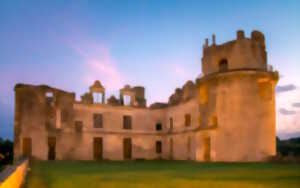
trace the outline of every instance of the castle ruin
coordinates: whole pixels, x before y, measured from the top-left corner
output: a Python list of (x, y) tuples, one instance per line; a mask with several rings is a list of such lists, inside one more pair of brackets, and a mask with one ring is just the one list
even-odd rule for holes
[(274, 89), (278, 79), (278, 73), (268, 66), (264, 35), (258, 31), (253, 31), (250, 38), (246, 38), (243, 31), (238, 31), (236, 39), (219, 45), (215, 43), (215, 35), (210, 45), (207, 40), (203, 46), (202, 69), (202, 76), (193, 81), (189, 81), (181, 88), (177, 88), (169, 98), (168, 103), (155, 103), (147, 107), (144, 87), (138, 86), (134, 87), (127, 85), (121, 89), (119, 98), (112, 96), (105, 100), (105, 87), (98, 80), (90, 87), (88, 92), (81, 96), (81, 101), (75, 101), (75, 93), (65, 91), (44, 85), (37, 86), (25, 84), (16, 84), (15, 89), (14, 158), (25, 157), (40, 160), (110, 160), (143, 159), (149, 160), (158, 159), (207, 161), (262, 161), (276, 154), (275, 97)]

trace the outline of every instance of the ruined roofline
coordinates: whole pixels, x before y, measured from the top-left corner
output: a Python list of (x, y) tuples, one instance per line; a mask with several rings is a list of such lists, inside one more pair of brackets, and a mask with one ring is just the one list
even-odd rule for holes
[[(195, 95), (190, 95), (187, 99), (183, 100), (183, 92), (184, 88), (188, 85), (193, 84), (194, 88), (191, 89), (195, 92), (201, 82), (212, 79), (219, 76), (224, 75), (241, 72), (239, 73), (263, 73), (268, 74), (272, 76), (274, 80), (278, 80), (278, 72), (276, 71), (272, 71), (257, 69), (244, 68), (242, 69), (237, 69), (229, 70), (225, 72), (217, 72), (209, 74), (195, 80), (195, 82), (189, 80), (180, 88), (176, 88), (174, 92), (170, 95), (168, 103), (159, 102), (155, 102), (145, 107), (144, 109), (156, 110), (160, 109), (164, 109), (172, 107), (175, 107), (188, 102), (191, 100), (195, 99)], [(18, 89), (22, 88), (39, 89), (46, 91), (53, 91), (62, 92), (67, 94), (74, 95), (74, 99), (75, 99), (75, 94), (74, 92), (70, 92), (52, 87), (47, 85), (38, 85), (24, 84), (19, 83), (15, 85), (15, 90)], [(106, 103), (100, 105), (105, 106), (124, 107), (137, 109), (138, 107), (122, 105), (118, 105), (116, 106)], [(172, 97), (172, 96), (176, 96), (176, 90), (178, 96), (178, 92), (181, 92), (179, 97), (175, 103), (170, 102)], [(74, 100), (74, 103), (79, 104), (83, 104), (82, 101), (76, 101)], [(134, 86), (137, 87), (143, 87), (141, 86)], [(95, 104), (91, 104), (89, 105), (93, 105)], [(142, 109), (144, 108), (139, 108)]]
[(205, 52), (210, 50), (213, 49), (220, 49), (229, 47), (234, 45), (235, 43), (236, 42), (240, 40), (254, 41), (258, 42), (262, 45), (265, 46), (265, 38), (263, 33), (257, 30), (253, 30), (251, 33), (250, 37), (246, 37), (244, 31), (242, 30), (238, 30), (236, 33), (236, 38), (232, 40), (219, 44), (216, 43), (216, 37), (213, 33), (212, 38), (212, 42), (213, 43), (209, 44), (209, 40), (207, 37), (203, 46), (203, 56)]
[[(105, 104), (113, 106), (125, 106), (125, 96), (129, 96), (130, 99), (129, 106), (139, 108), (161, 109), (179, 105), (186, 102), (195, 97), (196, 89), (196, 83), (199, 78), (194, 81), (194, 82), (189, 80), (181, 87), (176, 88), (174, 92), (170, 95), (167, 103), (159, 102), (155, 102), (151, 104), (147, 105), (145, 97), (145, 88), (142, 86), (134, 86), (126, 85), (120, 89), (119, 97), (116, 97), (113, 95), (109, 97), (105, 97), (105, 88), (100, 81), (96, 80), (93, 85), (89, 86), (89, 92), (83, 93), (79, 102), (80, 103), (91, 104), (95, 103), (94, 99), (93, 94), (97, 94), (99, 99), (98, 104), (104, 105)], [(251, 32), (251, 37), (249, 38), (245, 37), (244, 31), (241, 30), (237, 31), (236, 39), (226, 42), (222, 44), (216, 44), (216, 38), (213, 34), (211, 46), (208, 43), (208, 39), (205, 40), (205, 45), (203, 46), (202, 63), (202, 71), (201, 71), (205, 78), (222, 73), (214, 67), (209, 67), (213, 63), (217, 63), (216, 60), (212, 60), (211, 56), (215, 56), (216, 53), (223, 54), (222, 50), (232, 51), (232, 49), (237, 42), (244, 41), (240, 43), (253, 44), (257, 44), (264, 52), (265, 46), (265, 40), (264, 35), (260, 32), (255, 30)], [(51, 90), (58, 91), (74, 95), (74, 102), (75, 100), (75, 92), (69, 92), (51, 87), (46, 85), (37, 85), (37, 86), (26, 84), (17, 84), (15, 89), (23, 87), (37, 87), (44, 90)], [(236, 67), (228, 67), (231, 68), (225, 71), (228, 72), (239, 71), (246, 70), (265, 71), (269, 71), (267, 65), (262, 65), (260, 69), (252, 68), (247, 68), (248, 65), (242, 65), (246, 68)], [(208, 66), (205, 72), (203, 69), (204, 65)], [(229, 58), (228, 64), (231, 63)], [(203, 58), (207, 58), (205, 62)]]
[(37, 85), (33, 84), (17, 83), (14, 88), (15, 92), (18, 89), (39, 89), (43, 91), (52, 91), (61, 92), (66, 94), (75, 95), (75, 92), (70, 92), (60, 89), (47, 85), (43, 84)]
[[(44, 95), (43, 93), (52, 92), (56, 95), (56, 93), (61, 93), (69, 95), (71, 95), (74, 100), (74, 103), (79, 104), (84, 104), (82, 100), (78, 101), (76, 101), (75, 96), (75, 92), (71, 92), (53, 87), (48, 85), (43, 84), (35, 85), (33, 84), (17, 83), (14, 88), (15, 92), (17, 90), (33, 90), (41, 92)], [(176, 88), (174, 93), (170, 95), (168, 103), (159, 102), (155, 102), (151, 104), (144, 107), (142, 108), (146, 109), (154, 110), (159, 109), (163, 109), (179, 105), (189, 101), (189, 100), (193, 98), (194, 97), (191, 97), (183, 101), (182, 96), (180, 96), (180, 100), (175, 103), (170, 103), (170, 98), (175, 95), (176, 95), (176, 90), (179, 91), (177, 90), (183, 91), (185, 86), (188, 85), (192, 84), (194, 87), (195, 83), (195, 82), (188, 80), (190, 81), (187, 81), (185, 85), (184, 85), (180, 88)], [(129, 106), (123, 105), (117, 104), (119, 105), (112, 105), (107, 102), (99, 105), (106, 106), (122, 107), (135, 108), (140, 108), (142, 107)], [(145, 87), (141, 86), (133, 86), (135, 87), (130, 87), (131, 89), (136, 88), (140, 89)], [(107, 97), (107, 101), (108, 99), (115, 95), (112, 95), (112, 96), (108, 98)], [(126, 86), (122, 89), (126, 88), (129, 89)], [(116, 99), (119, 100), (121, 99)], [(95, 104), (90, 104), (93, 105)]]

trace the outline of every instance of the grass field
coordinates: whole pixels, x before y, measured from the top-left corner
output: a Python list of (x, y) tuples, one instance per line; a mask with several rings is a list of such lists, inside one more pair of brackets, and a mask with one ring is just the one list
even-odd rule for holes
[(153, 187), (158, 188), (163, 187), (178, 188), (193, 187), (197, 188), (201, 187), (218, 188), (222, 187), (239, 188), (262, 187), (273, 188), (277, 187), (300, 188), (300, 164), (253, 163), (201, 163), (178, 161), (137, 161), (115, 162), (76, 162), (56, 161), (54, 162), (36, 162), (31, 164), (31, 169), (29, 173), (25, 187), (30, 188), (67, 188), (71, 187), (78, 188), (94, 188), (103, 187), (108, 188), (113, 187), (117, 188), (134, 187)]

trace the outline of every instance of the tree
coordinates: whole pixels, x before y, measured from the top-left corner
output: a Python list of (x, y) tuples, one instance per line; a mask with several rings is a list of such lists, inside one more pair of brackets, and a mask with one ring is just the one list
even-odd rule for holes
[(0, 138), (0, 166), (6, 165), (7, 164), (11, 164), (13, 161), (13, 142), (7, 139), (5, 140), (2, 138)]

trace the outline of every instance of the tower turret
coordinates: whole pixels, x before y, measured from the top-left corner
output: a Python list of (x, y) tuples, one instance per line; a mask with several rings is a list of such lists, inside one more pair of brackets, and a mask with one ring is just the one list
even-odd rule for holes
[(247, 69), (266, 70), (267, 66), (267, 61), (266, 56), (264, 35), (258, 31), (253, 31), (251, 34), (251, 38), (246, 38), (244, 35), (244, 31), (240, 30), (237, 32), (237, 36), (236, 40), (229, 41), (223, 44), (217, 45), (215, 41), (215, 35), (213, 35), (213, 42), (211, 46), (205, 43), (203, 52), (202, 65), (202, 72), (206, 75), (211, 73), (215, 73), (221, 71), (243, 69)]
[[(197, 80), (197, 86), (199, 91), (199, 108), (200, 126), (205, 127), (217, 127), (217, 131), (210, 136), (211, 159), (215, 161), (261, 161), (268, 157), (276, 154), (275, 97), (275, 87), (278, 80), (278, 71), (267, 70), (267, 61), (265, 47), (265, 39), (263, 34), (258, 31), (253, 31), (250, 38), (246, 38), (243, 31), (237, 31), (237, 39), (223, 44), (207, 46), (203, 49), (202, 68), (204, 76)], [(202, 144), (201, 148), (208, 148)]]

